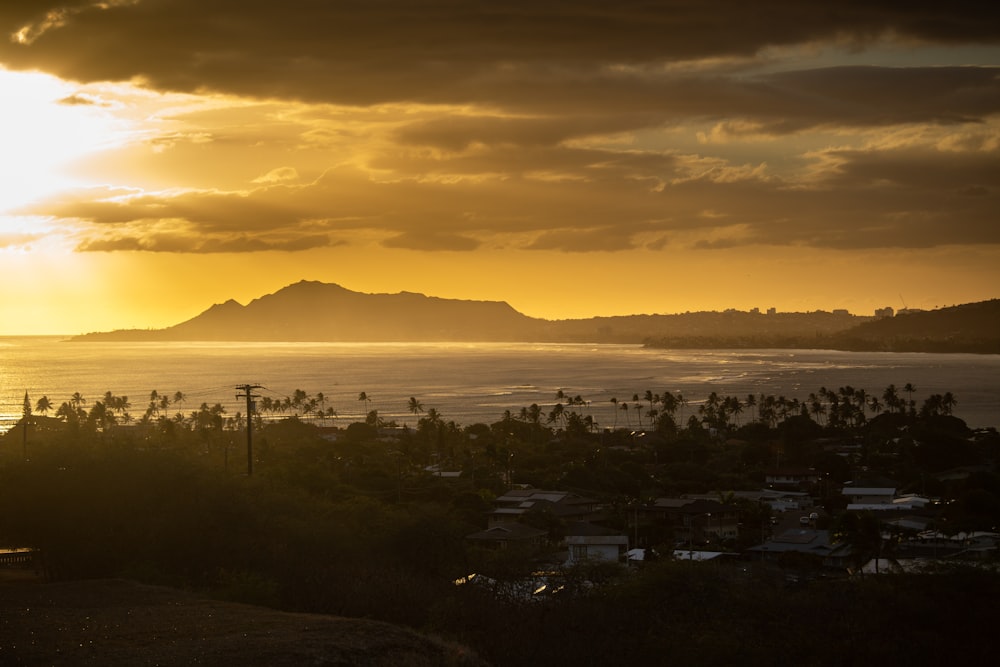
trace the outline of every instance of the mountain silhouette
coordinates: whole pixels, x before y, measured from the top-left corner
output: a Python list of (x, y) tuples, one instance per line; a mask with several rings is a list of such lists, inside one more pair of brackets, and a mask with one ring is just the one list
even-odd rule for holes
[(912, 312), (882, 319), (840, 312), (768, 313), (729, 310), (722, 312), (709, 311), (662, 315), (638, 315), (549, 321), (524, 315), (505, 302), (447, 299), (415, 293), (375, 294), (355, 292), (333, 283), (302, 281), (251, 301), (245, 306), (233, 300), (211, 306), (195, 318), (158, 330), (122, 330), (86, 334), (70, 339), (77, 341), (235, 341), (394, 342), (537, 342), (640, 343), (663, 348), (794, 348), (891, 351), (979, 352), (1000, 354), (1000, 299), (930, 311)]
[(252, 301), (244, 306), (233, 300), (214, 305), (190, 320), (160, 330), (122, 330), (78, 336), (73, 340), (226, 341), (497, 341), (531, 340), (544, 322), (521, 314), (504, 302), (445, 299), (407, 292), (392, 294), (370, 294), (355, 292), (334, 284), (309, 281), (302, 281)]

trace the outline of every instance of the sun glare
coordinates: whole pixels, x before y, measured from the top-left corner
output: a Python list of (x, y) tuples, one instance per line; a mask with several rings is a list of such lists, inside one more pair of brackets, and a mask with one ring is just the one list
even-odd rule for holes
[(0, 68), (0, 154), (0, 212), (9, 211), (60, 189), (78, 184), (63, 170), (69, 163), (85, 155), (111, 147), (117, 143), (123, 130), (120, 124), (98, 99), (81, 94), (76, 86), (45, 74), (12, 72)]

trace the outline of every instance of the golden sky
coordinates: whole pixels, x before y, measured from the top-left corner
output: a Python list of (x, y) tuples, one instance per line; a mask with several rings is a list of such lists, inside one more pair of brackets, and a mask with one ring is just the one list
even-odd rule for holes
[(862, 315), (882, 306), (931, 308), (1000, 297), (1000, 10), (982, 2), (917, 3), (863, 2), (630, 1), (294, 0), (3, 0), (0, 20), (0, 334), (63, 333), (170, 326), (231, 297), (243, 303), (303, 279), (333, 282), (363, 293), (408, 291), (449, 298), (502, 300), (528, 315), (550, 318), (761, 307), (788, 311), (845, 308)]

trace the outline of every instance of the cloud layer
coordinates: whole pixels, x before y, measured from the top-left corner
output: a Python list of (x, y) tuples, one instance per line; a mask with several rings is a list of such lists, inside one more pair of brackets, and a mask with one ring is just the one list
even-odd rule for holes
[(18, 211), (58, 222), (79, 251), (185, 253), (291, 252), (342, 246), (461, 252), (495, 249), (556, 252), (699, 251), (747, 246), (799, 246), (837, 250), (1000, 244), (1000, 124), (1000, 9), (978, 3), (805, 2), (495, 2), (387, 0), (255, 2), (186, 0), (18, 1), (0, 7), (0, 64), (13, 69), (39, 69), (80, 83), (81, 91), (64, 99), (66, 105), (103, 107), (93, 88), (120, 81), (187, 101), (160, 112), (161, 125), (88, 167), (102, 186), (70, 191)]

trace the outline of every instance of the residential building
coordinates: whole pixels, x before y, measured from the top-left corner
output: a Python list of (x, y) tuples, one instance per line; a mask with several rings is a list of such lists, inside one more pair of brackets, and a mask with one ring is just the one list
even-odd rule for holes
[(565, 544), (569, 553), (566, 562), (570, 565), (587, 560), (600, 560), (612, 562), (622, 561), (628, 549), (628, 537), (617, 531), (587, 522), (575, 522), (566, 527)]
[(488, 522), (490, 526), (518, 521), (528, 512), (534, 510), (539, 511), (544, 510), (565, 521), (586, 521), (598, 519), (600, 514), (595, 500), (578, 496), (569, 492), (537, 489), (513, 489), (494, 500), (494, 510), (490, 513)]

